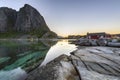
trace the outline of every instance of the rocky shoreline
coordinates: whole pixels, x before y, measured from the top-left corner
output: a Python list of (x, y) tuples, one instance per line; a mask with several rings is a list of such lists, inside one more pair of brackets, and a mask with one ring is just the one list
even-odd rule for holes
[(74, 41), (71, 41), (72, 44), (75, 44), (81, 46), (101, 46), (114, 47), (119, 47), (120, 49), (120, 43), (119, 39), (107, 39), (103, 38), (99, 39), (91, 39), (85, 38), (81, 38)]
[(39, 67), (30, 73), (26, 79), (27, 80), (120, 80), (120, 50), (119, 48), (107, 47), (82, 47), (84, 48), (79, 47), (76, 51), (72, 52), (70, 56), (62, 55), (59, 57), (50, 62), (44, 66)]
[(39, 67), (33, 71), (31, 72), (30, 73), (26, 79), (27, 80), (80, 80), (79, 77), (78, 73), (76, 71), (75, 67), (72, 65), (70, 57), (69, 57), (66, 55), (61, 55), (61, 56), (55, 59), (47, 64), (45, 65), (47, 66), (43, 66)]

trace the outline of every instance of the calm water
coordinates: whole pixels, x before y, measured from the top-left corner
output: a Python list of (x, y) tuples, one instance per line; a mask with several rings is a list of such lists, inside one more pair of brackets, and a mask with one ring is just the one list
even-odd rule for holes
[(45, 65), (50, 61), (59, 56), (63, 54), (70, 55), (69, 53), (75, 50), (76, 48), (76, 46), (72, 44), (69, 44), (68, 40), (51, 41), (47, 40), (41, 41), (43, 40), (39, 41), (26, 41), (20, 40), (22, 41), (0, 41), (0, 80), (24, 80), (26, 78), (27, 74), (28, 73), (34, 69), (39, 66)]

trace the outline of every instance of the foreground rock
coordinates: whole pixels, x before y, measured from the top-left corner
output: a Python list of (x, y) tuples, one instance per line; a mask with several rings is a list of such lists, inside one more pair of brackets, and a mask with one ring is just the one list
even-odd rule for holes
[(67, 56), (63, 55), (57, 58), (53, 61), (52, 61), (45, 66), (37, 68), (37, 69), (31, 72), (28, 76), (26, 80), (120, 80), (120, 50), (119, 48), (105, 47), (79, 47), (78, 50), (75, 51), (71, 53), (71, 56)]
[(77, 74), (77, 73), (68, 56), (64, 55), (61, 56), (57, 58), (53, 61), (49, 63), (45, 66), (40, 67), (31, 72), (28, 76), (26, 80), (80, 80), (78, 75)]
[(72, 58), (73, 66), (74, 64), (81, 77), (81, 80), (120, 80), (120, 62), (119, 64), (120, 60), (120, 49), (118, 48), (101, 47), (88, 47), (83, 49), (82, 49), (75, 51), (77, 52), (72, 53), (71, 58)]

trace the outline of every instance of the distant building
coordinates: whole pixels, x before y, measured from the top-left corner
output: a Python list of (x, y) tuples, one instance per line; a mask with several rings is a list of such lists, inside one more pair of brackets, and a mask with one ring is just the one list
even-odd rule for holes
[(70, 35), (69, 34), (68, 39), (78, 39), (82, 37), (87, 37), (84, 35)]
[(106, 32), (101, 32), (99, 33), (87, 33), (87, 38), (91, 39), (95, 39), (106, 38), (111, 38), (111, 35), (109, 34), (104, 33)]

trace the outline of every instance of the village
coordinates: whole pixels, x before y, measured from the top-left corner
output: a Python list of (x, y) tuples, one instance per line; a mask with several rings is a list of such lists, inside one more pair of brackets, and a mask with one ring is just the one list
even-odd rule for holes
[(101, 33), (87, 33), (86, 35), (82, 36), (78, 35), (76, 36), (72, 35), (68, 36), (68, 39), (76, 39), (76, 40), (71, 42), (71, 43), (82, 46), (103, 46), (116, 47), (120, 47), (120, 34), (110, 34), (103, 32), (99, 32)]

